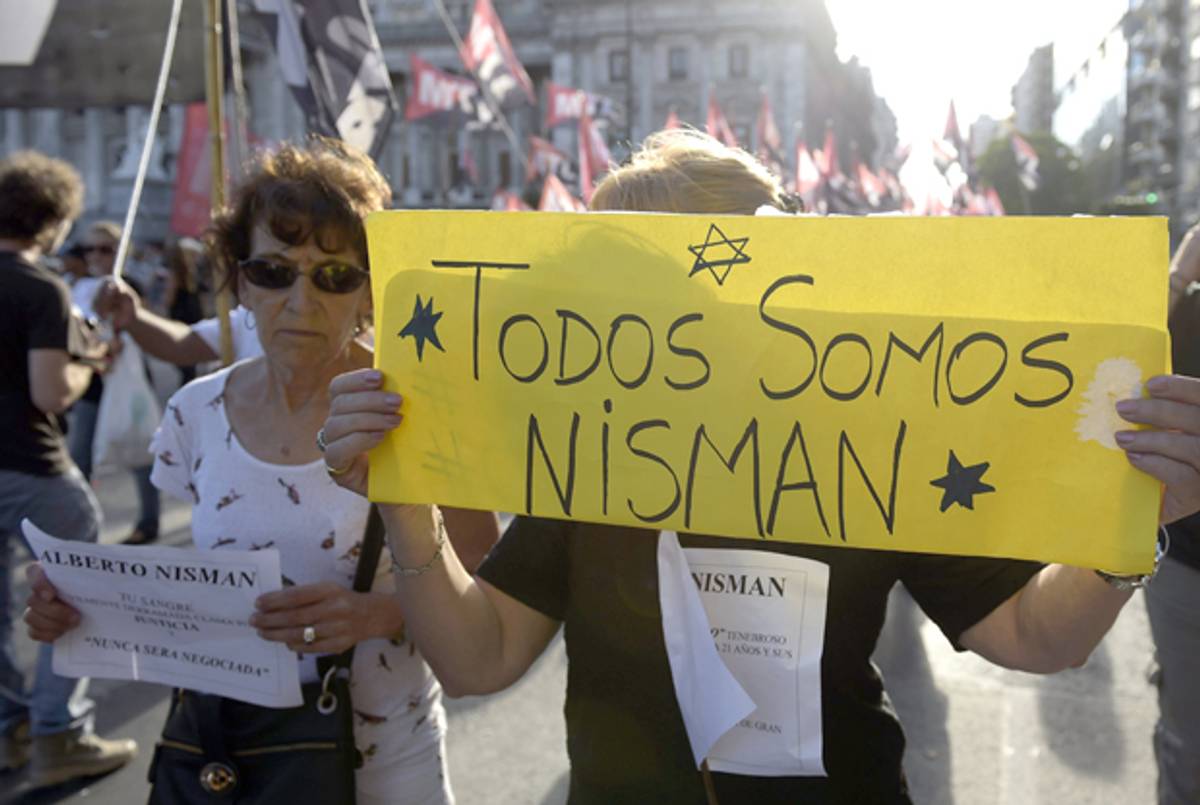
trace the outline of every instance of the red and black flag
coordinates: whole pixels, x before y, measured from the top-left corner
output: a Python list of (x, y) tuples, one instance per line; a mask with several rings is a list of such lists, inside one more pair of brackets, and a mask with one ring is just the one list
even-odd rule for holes
[(612, 100), (604, 96), (550, 82), (546, 82), (546, 107), (544, 123), (545, 128), (549, 129), (560, 124), (576, 122), (585, 113), (594, 120), (598, 118), (613, 118), (615, 111), (615, 105)]
[(342, 139), (374, 156), (378, 154), (385, 140), (397, 107), (388, 71), (365, 0), (252, 0), (253, 15), (262, 23), (273, 45), (283, 78), (304, 112), (309, 130)]
[(497, 102), (503, 105), (519, 99), (535, 105), (536, 98), (532, 82), (521, 63), (517, 58), (502, 24), (490, 0), (476, 0), (471, 26), (460, 55), (464, 63)]
[(477, 84), (473, 80), (443, 71), (414, 55), (410, 55), (410, 74), (411, 82), (405, 109), (405, 119), (409, 121), (424, 119), (432, 116), (454, 114), (461, 115), (469, 121), (490, 122), (492, 117), (489, 107), (482, 101)]

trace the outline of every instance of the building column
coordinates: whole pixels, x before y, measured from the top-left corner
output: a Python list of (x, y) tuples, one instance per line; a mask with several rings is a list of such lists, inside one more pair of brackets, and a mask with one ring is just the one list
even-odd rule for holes
[[(405, 189), (410, 180), (404, 175), (403, 162), (406, 146), (406, 140), (397, 134), (396, 128), (393, 128), (386, 143), (383, 161), (385, 166), (386, 174), (393, 191), (393, 198), (402, 198)], [(403, 126), (406, 133), (411, 124), (398, 119), (392, 123), (394, 127)]]
[(519, 113), (509, 117), (517, 145), (524, 150), (520, 153), (513, 154), (510, 160), (511, 167), (510, 174), (509, 191), (519, 195), (523, 187), (524, 175), (524, 167), (521, 157), (521, 153), (526, 153), (523, 147), (527, 137), (526, 116)]
[(665, 120), (655, 120), (653, 89), (656, 83), (654, 72), (654, 42), (650, 41), (639, 47), (636, 38), (631, 42), (630, 68), (632, 76), (643, 76), (644, 78), (635, 89), (637, 110), (627, 110), (627, 114), (632, 115), (633, 143), (638, 143), (650, 133), (659, 129)]
[(15, 108), (4, 109), (5, 123), (5, 138), (4, 147), (6, 153), (12, 153), (26, 147), (25, 130), (25, 115), (22, 109)]
[(86, 107), (84, 111), (83, 176), (85, 187), (85, 208), (89, 211), (99, 210), (103, 205), (107, 175), (106, 164), (104, 115), (106, 110), (99, 107)]
[(289, 90), (283, 81), (278, 79), (278, 69), (271, 59), (258, 62), (256, 73), (256, 85), (267, 96), (265, 128), (265, 135), (271, 140), (277, 142), (286, 140), (290, 133), (287, 121)]
[[(783, 49), (782, 58), (772, 62), (777, 67), (782, 66), (783, 75), (787, 79), (781, 83), (785, 89), (780, 106), (785, 120), (789, 122), (787, 131), (783, 132), (789, 153), (794, 153), (795, 142), (799, 134), (796, 124), (803, 125), (806, 120), (806, 92), (809, 78), (804, 45), (799, 43), (789, 43)], [(809, 148), (813, 147), (824, 132), (802, 131)]]
[[(554, 83), (567, 86), (577, 86), (576, 79), (574, 75), (575, 62), (573, 52), (569, 51), (554, 52), (551, 65), (551, 79)], [(555, 126), (550, 133), (551, 142), (560, 150), (567, 151), (571, 146), (573, 142), (569, 126)], [(513, 165), (515, 173), (519, 171), (519, 160), (514, 156)]]
[(33, 127), (32, 137), (33, 147), (37, 150), (49, 156), (61, 157), (63, 149), (62, 128), (62, 110), (55, 108), (33, 109), (31, 115)]
[(125, 135), (122, 155), (119, 163), (112, 173), (112, 178), (131, 180), (135, 178), (148, 120), (148, 111), (143, 107), (130, 105), (125, 107)]
[(177, 163), (182, 144), (186, 123), (186, 104), (170, 104), (165, 110), (167, 117), (167, 131), (164, 144), (166, 151), (172, 156), (173, 162)]
[(425, 185), (425, 172), (421, 157), (419, 130), (420, 124), (415, 122), (409, 122), (406, 127), (406, 142), (409, 164), (403, 196), (405, 206), (412, 207), (419, 206), (421, 201), (421, 190)]

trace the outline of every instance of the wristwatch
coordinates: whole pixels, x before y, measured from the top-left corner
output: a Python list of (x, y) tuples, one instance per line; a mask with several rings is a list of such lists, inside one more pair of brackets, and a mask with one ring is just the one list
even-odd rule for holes
[(1148, 574), (1123, 575), (1110, 573), (1097, 569), (1094, 572), (1109, 585), (1120, 591), (1132, 591), (1144, 588), (1156, 575), (1162, 558), (1166, 555), (1170, 542), (1169, 533), (1165, 526), (1160, 526), (1156, 546), (1153, 570)]

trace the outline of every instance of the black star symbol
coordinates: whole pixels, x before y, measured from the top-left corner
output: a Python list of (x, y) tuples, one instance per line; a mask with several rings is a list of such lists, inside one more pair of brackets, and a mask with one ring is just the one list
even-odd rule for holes
[(419, 361), (423, 359), (423, 350), (426, 340), (439, 350), (445, 352), (436, 332), (436, 326), (444, 312), (433, 313), (433, 297), (429, 299), (427, 304), (423, 305), (418, 293), (411, 319), (398, 334), (401, 339), (410, 336), (414, 338)]
[(973, 511), (973, 495), (996, 491), (995, 488), (981, 481), (982, 476), (990, 466), (987, 462), (965, 467), (958, 460), (953, 450), (950, 450), (946, 475), (929, 483), (934, 486), (943, 488), (944, 492), (940, 505), (940, 511), (945, 512), (954, 503)]
[[(743, 251), (748, 242), (748, 237), (729, 239), (715, 224), (711, 224), (704, 243), (699, 245), (689, 245), (688, 250), (697, 257), (689, 274), (689, 278), (706, 269), (710, 271), (719, 285), (723, 284), (733, 266), (739, 264), (750, 262), (750, 257)], [(724, 247), (731, 249), (734, 255), (726, 259), (706, 260), (705, 253), (711, 247)], [(718, 268), (723, 268), (723, 271), (718, 272)], [(719, 239), (714, 238), (715, 234)]]

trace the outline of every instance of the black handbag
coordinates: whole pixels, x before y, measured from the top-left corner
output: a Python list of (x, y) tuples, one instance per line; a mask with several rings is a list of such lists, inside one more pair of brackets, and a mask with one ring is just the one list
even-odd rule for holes
[[(354, 742), (349, 673), (354, 647), (341, 654), (318, 659), (321, 681), (302, 685), (304, 704), (294, 708), (269, 708), (209, 694), (177, 689), (148, 773), (151, 789), (149, 805), (204, 805), (220, 803), (304, 805), (308, 803), (351, 805), (355, 802), (355, 770), (363, 763)], [(352, 587), (357, 592), (369, 591), (374, 578), (383, 542), (383, 522), (376, 507), (372, 506)]]

